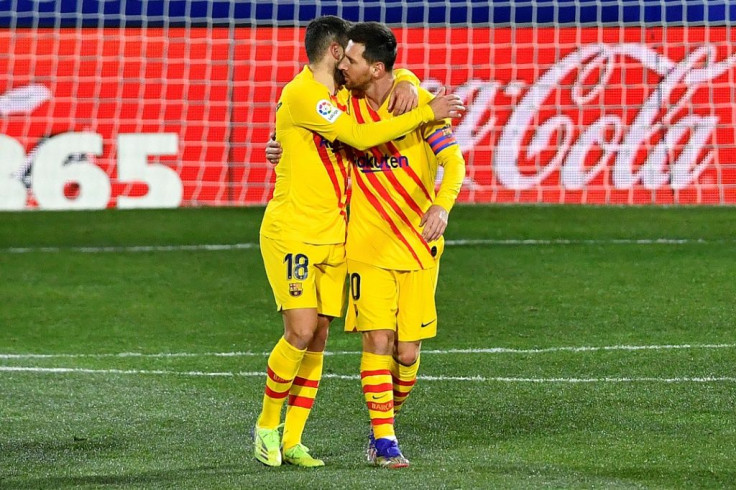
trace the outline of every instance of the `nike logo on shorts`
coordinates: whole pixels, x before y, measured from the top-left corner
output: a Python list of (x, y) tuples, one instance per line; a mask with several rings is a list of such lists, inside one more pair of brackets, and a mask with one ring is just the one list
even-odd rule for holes
[(436, 321), (436, 319), (435, 319), (431, 321), (426, 323), (422, 323), (421, 326), (423, 328), (428, 326)]

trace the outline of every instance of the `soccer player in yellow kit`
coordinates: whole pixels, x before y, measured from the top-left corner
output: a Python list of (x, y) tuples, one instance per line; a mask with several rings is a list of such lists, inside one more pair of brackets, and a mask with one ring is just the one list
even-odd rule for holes
[[(465, 164), (461, 151), (454, 138), (449, 121), (426, 123), (404, 136), (366, 151), (355, 151), (350, 154), (353, 188), (346, 246), (350, 291), (345, 330), (362, 332), (361, 381), (372, 427), (368, 457), (375, 465), (396, 468), (410, 465), (399, 449), (394, 428), (394, 417), (416, 382), (422, 340), (436, 336), (437, 318), (434, 296), (448, 215), (460, 190), (465, 173)], [(353, 94), (348, 103), (353, 116), (360, 123), (393, 120), (386, 106), (393, 86), (392, 68), (396, 57), (397, 43), (392, 31), (380, 23), (367, 22), (355, 25), (350, 30), (344, 59), (339, 65)], [(435, 179), (440, 165), (445, 168), (440, 190), (435, 195)], [(426, 103), (433, 96), (423, 88), (419, 90), (419, 104)]]
[[(345, 275), (346, 197), (348, 165), (334, 143), (336, 139), (361, 150), (401, 136), (429, 121), (458, 115), (463, 106), (457, 96), (441, 97), (393, 119), (362, 126), (344, 112), (347, 95), (339, 91), (334, 75), (344, 52), (348, 23), (336, 17), (329, 16), (313, 20), (306, 28), (305, 46), (309, 63), (283, 90), (276, 110), (276, 135), (283, 148), (281, 163), (277, 167), (274, 194), (266, 209), (260, 231), (260, 246), (267, 275), (284, 322), (284, 333), (268, 357), (266, 385), (261, 412), (253, 430), (255, 458), (266, 465), (278, 466), (283, 462), (308, 467), (323, 466), (323, 461), (313, 457), (301, 442), (301, 436), (321, 379), (324, 350), (330, 321), (343, 313)], [(283, 404), (289, 398), (282, 441), (279, 429)]]

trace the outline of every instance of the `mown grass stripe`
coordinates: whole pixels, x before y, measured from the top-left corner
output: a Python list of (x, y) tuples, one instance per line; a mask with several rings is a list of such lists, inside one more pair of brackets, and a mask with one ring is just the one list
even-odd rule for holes
[[(421, 354), (532, 354), (562, 352), (630, 351), (659, 350), (710, 349), (731, 349), (736, 348), (736, 344), (685, 344), (641, 345), (582, 346), (564, 346), (541, 348), (531, 348), (527, 349), (499, 347), (487, 348), (451, 349), (423, 350)], [(117, 353), (57, 353), (53, 354), (35, 353), (0, 353), (0, 359), (28, 359), (81, 358), (173, 358), (180, 357), (185, 358), (208, 357), (259, 357), (268, 356), (271, 352), (239, 352), (208, 352), (196, 353), (192, 352), (152, 353), (127, 352)], [(360, 355), (361, 351), (326, 351), (326, 355), (338, 356), (345, 355)]]
[[(668, 378), (646, 377), (628, 377), (572, 378), (526, 378), (471, 376), (420, 376), (418, 378), (425, 381), (459, 381), (482, 382), (525, 383), (632, 383), (641, 382), (664, 383), (703, 383), (736, 382), (736, 377), (680, 377)], [(265, 377), (265, 372), (217, 372), (195, 371), (147, 370), (99, 369), (54, 367), (50, 368), (32, 366), (28, 367), (8, 366), (0, 366), (0, 372), (19, 372), (45, 374), (85, 374), (116, 375), (164, 375), (198, 377)], [(327, 373), (322, 378), (358, 380), (359, 375), (346, 375)]]
[[(450, 246), (487, 246), (520, 245), (533, 246), (556, 245), (676, 245), (699, 244), (715, 244), (734, 243), (734, 240), (710, 240), (699, 238), (661, 238), (639, 239), (517, 239), (464, 239), (446, 240), (445, 245)], [(259, 243), (247, 242), (246, 243), (224, 244), (168, 245), (108, 246), (94, 247), (90, 246), (70, 247), (17, 247), (1, 248), (0, 253), (18, 254), (33, 253), (50, 253), (73, 252), (94, 254), (103, 253), (175, 252), (180, 251), (221, 251), (255, 249), (259, 248)]]

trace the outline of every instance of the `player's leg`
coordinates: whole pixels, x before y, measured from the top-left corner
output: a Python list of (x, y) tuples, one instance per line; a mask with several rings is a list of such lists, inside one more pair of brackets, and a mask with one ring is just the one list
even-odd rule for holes
[[(434, 293), (437, 275), (435, 269), (425, 270), (396, 272), (396, 279), (398, 292), (397, 303), (397, 325), (396, 340), (393, 352), (391, 367), (394, 404), (394, 415), (398, 414), (415, 385), (420, 361), (421, 340), (425, 338), (430, 338), (436, 335), (437, 318), (434, 297)], [(377, 440), (376, 454), (380, 455), (381, 451)], [(401, 460), (408, 462), (402, 453)]]
[[(309, 273), (309, 246), (302, 244), (272, 240), (261, 236), (261, 249), (268, 278), (271, 285), (278, 308), (281, 312), (284, 326), (284, 333), (270, 353), (267, 363), (267, 373), (262, 408), (253, 431), (254, 443), (254, 454), (257, 460), (269, 466), (279, 466), (282, 461), (280, 446), (279, 424), (282, 409), (308, 347), (317, 328), (318, 318), (313, 275)], [(297, 264), (299, 268), (295, 269), (295, 256), (299, 256)], [(291, 257), (291, 263), (284, 258)]]
[(396, 326), (396, 285), (391, 271), (360, 262), (348, 261), (350, 284), (350, 317), (346, 321), (346, 329), (354, 329), (362, 333), (361, 382), (373, 432), (376, 438), (395, 438), (393, 426), (393, 390), (390, 371)]
[(316, 397), (322, 375), (324, 359), (324, 350), (330, 322), (332, 318), (319, 315), (317, 330), (313, 339), (304, 355), (298, 372), (290, 389), (284, 425), (284, 430), (282, 442), (282, 453), (283, 461), (290, 464), (305, 467), (315, 467), (324, 466), (324, 462), (312, 456), (308, 448), (301, 443), (302, 436)]
[(362, 387), (371, 423), (371, 432), (368, 453), (369, 461), (381, 466), (398, 468), (408, 466), (408, 462), (400, 452), (394, 430), (393, 391), (391, 368), (395, 336), (398, 292), (394, 272), (355, 261), (348, 261), (350, 283), (350, 299), (349, 312), (345, 327), (347, 331), (358, 331), (362, 333), (363, 349), (360, 366)]
[(407, 467), (409, 462), (400, 451), (394, 427), (394, 413), (393, 386), (390, 368), (393, 360), (392, 355), (395, 333), (389, 330), (375, 330), (363, 333), (363, 352), (361, 360), (361, 381), (371, 423), (371, 430), (368, 453), (369, 461), (378, 466), (393, 468)]
[(420, 363), (421, 340), (435, 337), (437, 332), (437, 315), (435, 301), (435, 293), (439, 268), (439, 256), (435, 268), (402, 273), (399, 277), (399, 286), (401, 293), (399, 297), (399, 303), (397, 340), (392, 371), (394, 386), (395, 413), (400, 411), (409, 395), (416, 384), (417, 375)]
[(394, 411), (396, 416), (399, 412), (415, 385), (420, 362), (420, 355), (421, 341), (417, 341), (407, 342), (397, 341), (391, 368), (393, 386), (394, 404)]
[(343, 244), (320, 247), (327, 249), (325, 262), (315, 264), (314, 271), (319, 315), (317, 321), (317, 328), (311, 340), (290, 390), (286, 413), (282, 443), (283, 462), (304, 467), (316, 467), (325, 465), (323, 461), (312, 456), (307, 447), (302, 444), (302, 436), (319, 388), (323, 369), (324, 355), (330, 324), (334, 317), (342, 315), (344, 310), (346, 265)]
[(363, 341), (363, 349), (360, 367), (361, 383), (371, 422), (373, 434), (376, 439), (385, 438), (396, 439), (394, 428), (393, 389), (391, 374), (392, 353), (395, 333), (391, 330), (374, 330), (362, 333)]
[(254, 452), (256, 459), (269, 466), (277, 466), (281, 464), (281, 443), (278, 430), (282, 409), (307, 350), (306, 332), (316, 329), (317, 317), (316, 309), (296, 309), (282, 311), (284, 323), (284, 334), (270, 353), (267, 363), (267, 372), (266, 383), (261, 412), (257, 420), (254, 430)]

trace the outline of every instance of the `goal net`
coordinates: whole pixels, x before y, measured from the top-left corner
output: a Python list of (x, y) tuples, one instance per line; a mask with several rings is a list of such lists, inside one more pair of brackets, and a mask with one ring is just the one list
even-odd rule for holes
[(322, 15), (337, 15), (352, 21), (374, 20), (390, 24), (399, 41), (398, 66), (409, 68), (432, 90), (443, 85), (462, 96), (469, 110), (454, 128), (468, 165), (461, 203), (694, 204), (736, 204), (736, 38), (730, 24), (736, 16), (736, 6), (726, 1), (583, 0), (482, 2), (429, 0), (265, 2), (196, 1), (84, 1), (4, 0), (0, 6), (0, 209), (82, 209), (151, 207), (264, 205), (272, 192), (274, 175), (264, 156), (264, 146), (272, 129), (276, 102), (282, 88), (304, 65), (303, 34), (307, 21)]

